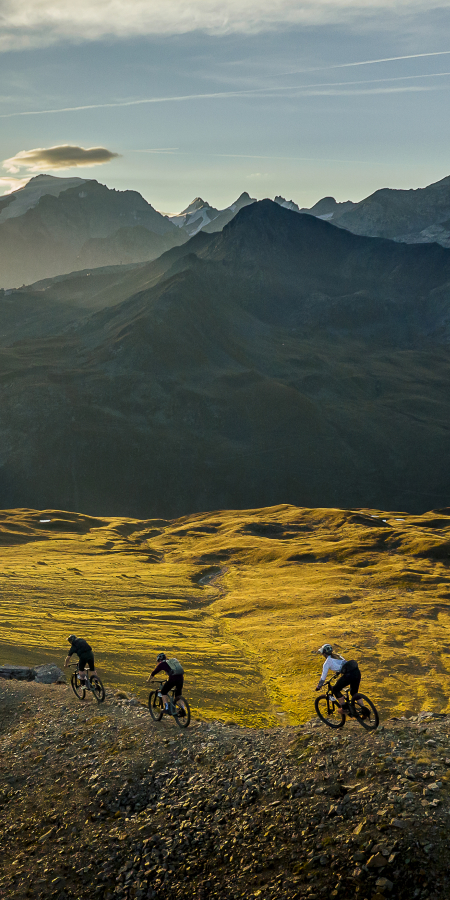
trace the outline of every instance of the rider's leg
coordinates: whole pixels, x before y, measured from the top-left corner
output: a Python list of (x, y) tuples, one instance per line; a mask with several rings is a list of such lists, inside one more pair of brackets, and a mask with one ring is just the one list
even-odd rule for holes
[(78, 669), (78, 675), (80, 680), (82, 684), (85, 684), (86, 678), (86, 674), (84, 666), (84, 662), (83, 664), (83, 668), (81, 668), (81, 664), (79, 664)]
[(169, 679), (162, 685), (161, 690), (161, 695), (164, 706), (165, 711), (170, 711), (170, 703), (168, 694), (172, 686), (170, 676)]
[(346, 703), (346, 698), (342, 694), (341, 689), (349, 684), (349, 680), (347, 676), (341, 676), (337, 681), (333, 688), (332, 687), (332, 692), (336, 699), (338, 703), (339, 708), (339, 712), (344, 716), (344, 707)]
[(89, 676), (92, 677), (97, 675), (96, 671), (95, 666), (94, 658), (92, 657), (93, 658), (88, 660), (89, 670)]
[(351, 673), (350, 689), (352, 698), (353, 701), (358, 703), (362, 708), (365, 708), (363, 700), (359, 698), (358, 694), (361, 680), (361, 674), (358, 668), (354, 673)]

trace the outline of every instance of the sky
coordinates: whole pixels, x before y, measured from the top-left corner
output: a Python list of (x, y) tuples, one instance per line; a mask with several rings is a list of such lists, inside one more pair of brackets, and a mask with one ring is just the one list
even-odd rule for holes
[(94, 178), (112, 188), (137, 190), (158, 210), (177, 213), (199, 195), (219, 209), (229, 205), (244, 190), (257, 199), (280, 195), (306, 208), (324, 196), (356, 201), (383, 187), (410, 189), (424, 186), (450, 174), (450, 0), (221, 0), (57, 0), (0, 0), (0, 194), (15, 189), (40, 172), (69, 177)]

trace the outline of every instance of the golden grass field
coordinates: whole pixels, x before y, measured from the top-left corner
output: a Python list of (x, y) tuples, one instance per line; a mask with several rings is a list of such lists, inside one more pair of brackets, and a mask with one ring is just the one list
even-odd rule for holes
[(123, 687), (145, 700), (148, 689), (144, 683), (160, 649), (179, 658), (186, 671), (186, 693), (198, 715), (259, 726), (276, 723), (295, 724), (310, 718), (322, 661), (312, 652), (327, 640), (348, 658), (358, 658), (363, 676), (361, 690), (371, 696), (385, 714), (403, 715), (423, 710), (448, 711), (450, 576), (450, 508), (417, 516), (373, 510), (309, 509), (284, 505), (264, 509), (198, 514), (172, 521), (89, 517), (60, 511), (11, 510), (0, 513), (0, 662), (35, 664), (51, 660), (63, 665), (70, 632), (86, 638), (95, 650), (97, 666), (107, 686)]

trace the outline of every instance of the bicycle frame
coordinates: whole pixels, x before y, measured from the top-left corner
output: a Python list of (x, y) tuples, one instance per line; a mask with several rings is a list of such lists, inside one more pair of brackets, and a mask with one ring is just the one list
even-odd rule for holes
[[(84, 670), (85, 674), (86, 672), (83, 688), (92, 692), (93, 690), (91, 683), (91, 679), (90, 670)], [(79, 671), (78, 664), (73, 664), (68, 666), (68, 668), (71, 668), (80, 674)]]
[[(167, 695), (163, 695), (168, 697), (169, 703), (169, 710), (171, 715), (174, 715), (175, 711), (175, 702), (176, 698), (175, 694), (176, 688), (172, 688)], [(158, 696), (162, 698), (162, 687), (164, 683), (163, 681), (155, 681), (155, 683), (160, 685), (158, 692)]]
[[(329, 714), (333, 712), (333, 705), (339, 708), (341, 708), (337, 698), (335, 696), (332, 691), (332, 683), (337, 677), (337, 675), (334, 675), (322, 686), (327, 688), (326, 698), (327, 700), (327, 710)], [(341, 692), (345, 700), (346, 708), (344, 713), (351, 717), (355, 717), (354, 707), (354, 703), (358, 696), (358, 693), (353, 699), (350, 695), (350, 687), (344, 687)]]

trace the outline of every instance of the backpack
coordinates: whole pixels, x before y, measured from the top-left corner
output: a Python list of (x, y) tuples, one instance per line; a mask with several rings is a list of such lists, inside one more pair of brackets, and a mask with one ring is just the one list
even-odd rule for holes
[(357, 669), (358, 669), (358, 663), (354, 660), (349, 660), (344, 663), (344, 664), (341, 670), (340, 674), (346, 675), (349, 674)]
[(184, 670), (182, 666), (176, 658), (167, 659), (167, 663), (169, 666), (173, 675), (184, 675)]

